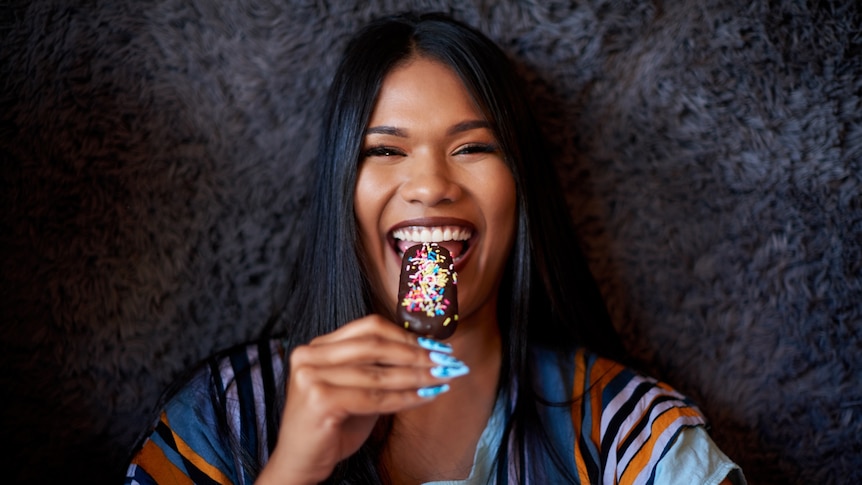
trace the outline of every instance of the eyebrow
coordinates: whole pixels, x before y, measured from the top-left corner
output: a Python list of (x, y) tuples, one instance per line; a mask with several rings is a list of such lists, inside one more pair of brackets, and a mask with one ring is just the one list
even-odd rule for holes
[(489, 129), (491, 128), (490, 123), (484, 120), (469, 120), (457, 124), (453, 126), (447, 131), (447, 135), (452, 135), (463, 132), (482, 128)]
[[(483, 120), (469, 120), (455, 124), (447, 130), (447, 135), (452, 135), (480, 128), (490, 129), (490, 123)], [(392, 126), (383, 125), (371, 127), (366, 130), (366, 135), (376, 134), (389, 135), (405, 138), (408, 136), (406, 130)]]
[(366, 135), (375, 134), (379, 134), (388, 135), (406, 138), (407, 134), (403, 129), (391, 126), (376, 126), (367, 128)]

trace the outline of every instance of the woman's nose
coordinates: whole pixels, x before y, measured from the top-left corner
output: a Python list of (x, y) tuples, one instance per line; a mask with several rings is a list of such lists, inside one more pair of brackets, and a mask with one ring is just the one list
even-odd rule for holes
[(406, 182), (401, 187), (401, 195), (405, 201), (412, 203), (420, 203), (427, 206), (434, 206), (444, 203), (454, 202), (461, 197), (462, 189), (453, 177), (452, 168), (444, 156), (427, 155), (427, 156), (418, 157), (410, 163), (408, 168), (409, 172)]

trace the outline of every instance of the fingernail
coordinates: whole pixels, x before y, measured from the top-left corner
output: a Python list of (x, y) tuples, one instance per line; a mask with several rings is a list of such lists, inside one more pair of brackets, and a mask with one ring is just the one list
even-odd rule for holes
[(420, 337), (417, 339), (419, 345), (424, 348), (428, 350), (447, 353), (451, 353), (452, 349), (451, 345), (440, 342), (429, 338), (424, 337)]
[(441, 385), (424, 387), (417, 390), (418, 395), (423, 398), (431, 398), (435, 397), (440, 394), (447, 392), (449, 389), (449, 384), (443, 384)]
[(430, 360), (435, 363), (441, 365), (453, 367), (457, 367), (466, 366), (463, 362), (452, 356), (447, 354), (431, 351), (429, 355)]
[(468, 374), (470, 371), (466, 364), (461, 366), (441, 366), (433, 367), (430, 372), (434, 378), (452, 378), (462, 376)]

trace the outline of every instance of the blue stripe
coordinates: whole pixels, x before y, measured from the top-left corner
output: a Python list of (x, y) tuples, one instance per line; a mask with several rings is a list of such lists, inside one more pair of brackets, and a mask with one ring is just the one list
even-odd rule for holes
[(237, 352), (231, 355), (230, 361), (234, 371), (234, 384), (236, 385), (239, 402), (240, 424), (240, 440), (242, 449), (246, 450), (254, 457), (260, 456), (257, 432), (256, 419), (255, 398), (251, 366), (248, 357), (248, 349), (242, 352)]

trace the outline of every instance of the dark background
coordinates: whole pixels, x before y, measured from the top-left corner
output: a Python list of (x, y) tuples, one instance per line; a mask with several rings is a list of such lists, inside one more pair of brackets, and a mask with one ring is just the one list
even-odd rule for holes
[[(628, 350), (654, 373), (696, 399), (712, 422), (715, 441), (744, 468), (751, 483), (862, 483), (862, 242), (862, 23), (858, 1), (517, 1), (412, 1), (416, 8), (448, 11), (493, 37), (519, 64), (550, 142), (585, 250)], [(96, 483), (120, 482), (130, 446), (151, 421), (159, 394), (175, 377), (206, 355), (252, 337), (289, 297), (283, 288), (299, 241), (315, 236), (297, 230), (307, 191), (306, 169), (313, 159), (323, 95), (346, 37), (371, 17), (405, 8), (404, 2), (146, 0), (96, 1), (35, 0), (0, 2), (0, 355), (2, 404), (3, 476), (19, 483), (67, 480)]]

